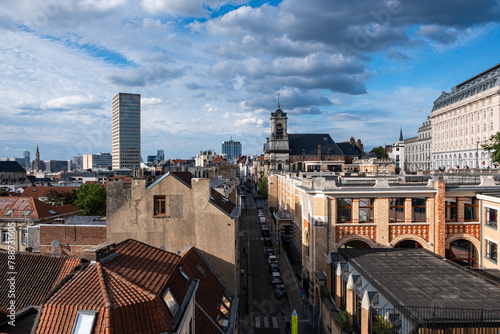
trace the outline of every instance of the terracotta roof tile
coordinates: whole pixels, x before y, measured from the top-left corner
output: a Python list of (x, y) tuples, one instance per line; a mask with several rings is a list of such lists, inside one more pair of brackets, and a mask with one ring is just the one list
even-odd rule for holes
[(32, 197), (0, 197), (0, 217), (5, 218), (30, 218), (39, 219), (73, 212), (77, 213), (81, 210), (72, 205), (67, 205), (55, 207)]
[[(50, 255), (44, 255), (33, 253), (19, 252), (15, 254), (16, 290), (16, 310), (32, 305), (39, 305), (44, 297), (74, 269), (82, 261), (78, 258)], [(9, 272), (13, 271), (8, 268), (8, 255), (6, 251), (0, 251), (0, 273), (1, 281), (5, 283)], [(5, 311), (11, 301), (8, 298), (8, 284), (1, 283), (0, 286), (0, 310)]]
[(38, 198), (43, 197), (47, 197), (48, 191), (53, 190), (59, 193), (67, 192), (71, 192), (74, 190), (78, 189), (78, 187), (62, 187), (40, 186), (29, 186), (24, 190), (25, 191), (18, 196), (21, 197), (34, 197)]
[(211, 191), (211, 202), (227, 214), (230, 215), (237, 206), (237, 205), (232, 202), (224, 196), (212, 188)]

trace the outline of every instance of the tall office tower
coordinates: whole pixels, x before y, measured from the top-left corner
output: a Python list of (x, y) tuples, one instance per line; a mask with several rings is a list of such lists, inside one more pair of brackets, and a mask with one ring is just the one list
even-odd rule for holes
[(25, 169), (27, 170), (31, 168), (30, 152), (28, 151), (24, 151), (23, 155), (24, 159)]
[(119, 93), (112, 99), (112, 166), (113, 170), (124, 168), (129, 168), (140, 167), (141, 155), (141, 135), (140, 119), (141, 115), (140, 110), (140, 94), (135, 94)]
[(222, 144), (222, 154), (227, 154), (228, 161), (229, 160), (234, 159), (239, 157), (241, 155), (242, 151), (241, 143), (237, 141), (233, 141), (232, 139), (229, 141), (223, 141)]

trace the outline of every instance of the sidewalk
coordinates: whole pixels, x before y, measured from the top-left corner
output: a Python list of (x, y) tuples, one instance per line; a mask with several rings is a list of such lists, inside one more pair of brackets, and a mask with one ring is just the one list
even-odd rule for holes
[[(287, 328), (286, 323), (287, 321), (291, 323), (291, 317), (294, 310), (298, 313), (298, 326), (300, 334), (304, 333), (309, 334), (318, 333), (318, 328), (313, 326), (311, 322), (312, 315), (310, 309), (305, 305), (306, 303), (302, 298), (300, 285), (290, 261), (284, 248), (281, 246), (279, 250), (279, 258), (278, 260), (282, 275), (283, 280), (287, 290), (288, 302), (284, 307), (285, 329)], [(272, 232), (273, 240), (276, 240), (278, 236), (278, 232)], [(274, 244), (274, 249), (277, 250), (278, 246)]]

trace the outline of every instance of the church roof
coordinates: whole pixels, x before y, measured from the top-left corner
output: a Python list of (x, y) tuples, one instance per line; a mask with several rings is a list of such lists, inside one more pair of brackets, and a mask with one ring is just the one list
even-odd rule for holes
[(289, 134), (288, 136), (289, 140), (290, 156), (310, 155), (318, 155), (318, 145), (321, 145), (321, 151), (322, 155), (332, 155), (343, 156), (345, 155), (339, 147), (332, 139), (329, 134)]
[(16, 161), (0, 161), (0, 172), (25, 172), (25, 169)]

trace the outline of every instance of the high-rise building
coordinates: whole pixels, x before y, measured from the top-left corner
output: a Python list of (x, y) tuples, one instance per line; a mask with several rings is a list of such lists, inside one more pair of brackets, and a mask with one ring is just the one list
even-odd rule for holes
[(124, 168), (132, 168), (140, 166), (141, 158), (141, 125), (140, 98), (140, 94), (135, 94), (119, 93), (113, 98), (112, 103), (112, 166), (113, 170)]
[(222, 144), (222, 154), (226, 154), (229, 161), (230, 160), (235, 159), (239, 157), (242, 153), (242, 147), (240, 142), (231, 140), (229, 141), (223, 141)]
[(31, 168), (30, 152), (28, 151), (24, 151), (23, 155), (25, 167), (24, 167), (26, 170), (30, 168)]
[(85, 154), (83, 155), (83, 159), (82, 166), (83, 164), (83, 169), (88, 170), (86, 169), (103, 168), (111, 168), (112, 166), (112, 157), (110, 153), (106, 153), (100, 152), (102, 153), (94, 154)]

